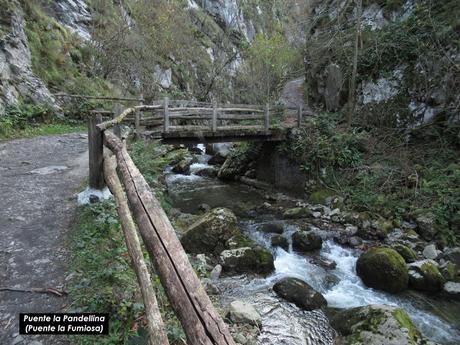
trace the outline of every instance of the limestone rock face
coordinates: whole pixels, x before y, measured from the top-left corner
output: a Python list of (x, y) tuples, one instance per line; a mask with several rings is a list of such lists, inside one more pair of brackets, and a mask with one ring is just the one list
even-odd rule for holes
[(407, 267), (403, 257), (394, 250), (390, 248), (378, 247), (380, 248), (373, 248), (361, 255), (358, 260), (356, 266), (357, 273), (366, 285), (370, 287), (386, 291), (392, 293), (397, 293), (407, 288), (409, 279)]
[(237, 223), (237, 219), (231, 210), (224, 208), (217, 208), (210, 211), (189, 227), (182, 237), (181, 242), (185, 250), (189, 253), (199, 254), (200, 253), (212, 253), (217, 255), (226, 248), (226, 242), (233, 236), (240, 232)]
[(410, 286), (417, 290), (428, 291), (434, 292), (442, 290), (445, 280), (443, 276), (439, 270), (436, 262), (428, 259), (415, 262), (409, 265), (409, 280)]
[(371, 305), (367, 306), (343, 310), (331, 318), (331, 324), (340, 334), (337, 344), (375, 345), (404, 345), (425, 344), (426, 340), (412, 322), (409, 316), (403, 309), (391, 306), (381, 305)]
[(5, 105), (17, 103), (20, 98), (38, 103), (47, 103), (52, 105), (55, 101), (50, 92), (40, 79), (36, 77), (32, 71), (31, 53), (28, 47), (27, 37), (24, 30), (25, 26), (24, 14), (18, 2), (13, 0), (9, 5), (9, 8), (2, 11), (2, 23), (0, 23), (0, 30), (2, 42), (0, 46), (0, 112)]
[(322, 307), (327, 305), (327, 301), (325, 299), (320, 293), (313, 289), (310, 285), (303, 281), (299, 279), (295, 278), (286, 278), (274, 284), (273, 289), (277, 295), (301, 308), (305, 310), (311, 310), (318, 309)]
[(236, 300), (231, 303), (229, 307), (229, 310), (227, 314), (227, 318), (231, 320), (232, 322), (236, 323), (249, 324), (255, 326), (260, 327), (262, 323), (262, 319), (260, 315), (254, 307), (250, 304), (240, 300)]

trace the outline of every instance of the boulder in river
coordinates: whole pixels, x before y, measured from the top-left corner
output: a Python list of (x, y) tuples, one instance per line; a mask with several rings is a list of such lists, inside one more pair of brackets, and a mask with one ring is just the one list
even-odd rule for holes
[(293, 249), (300, 252), (304, 253), (312, 251), (321, 249), (322, 245), (322, 240), (320, 236), (312, 231), (307, 232), (305, 231), (299, 231), (293, 234), (292, 239)]
[(442, 290), (445, 280), (438, 268), (437, 264), (435, 261), (427, 259), (415, 262), (409, 265), (409, 280), (410, 286), (415, 289), (424, 291), (435, 292)]
[(187, 252), (196, 254), (201, 253), (212, 253), (217, 255), (226, 248), (226, 243), (231, 237), (240, 232), (237, 223), (237, 219), (231, 210), (224, 208), (216, 208), (206, 213), (197, 221), (191, 225), (181, 238), (181, 242), (184, 248)]
[(270, 222), (268, 223), (262, 224), (260, 227), (260, 231), (267, 233), (271, 233), (282, 234), (284, 230), (284, 225), (281, 223), (274, 222)]
[(426, 344), (427, 340), (422, 336), (420, 332), (415, 326), (407, 313), (402, 309), (397, 307), (384, 305), (371, 305), (361, 307), (346, 309), (337, 313), (330, 318), (331, 326), (337, 330), (340, 334), (337, 340), (337, 344), (372, 345), (417, 345)]
[(240, 300), (237, 300), (232, 302), (229, 306), (229, 310), (227, 314), (227, 318), (234, 323), (247, 324), (259, 327), (262, 325), (262, 319), (260, 315), (254, 307), (250, 304)]
[(192, 163), (192, 158), (190, 157), (186, 157), (173, 166), (172, 170), (174, 173), (181, 174), (188, 174), (190, 171), (190, 167)]
[(369, 250), (361, 255), (357, 261), (356, 268), (357, 273), (367, 286), (392, 293), (397, 293), (407, 288), (409, 279), (408, 272), (404, 258), (397, 252), (391, 248), (381, 247), (376, 247)]
[(279, 296), (288, 301), (295, 304), (298, 307), (307, 311), (317, 309), (327, 305), (327, 301), (320, 293), (313, 289), (310, 285), (303, 281), (299, 279), (295, 278), (284, 278), (275, 284), (273, 287), (274, 292)]
[(417, 259), (417, 255), (415, 251), (409, 247), (403, 244), (398, 243), (393, 246), (393, 249), (397, 251), (404, 259), (407, 263), (411, 263), (416, 261)]
[(235, 249), (225, 250), (220, 254), (220, 260), (224, 271), (234, 273), (251, 273), (266, 274), (271, 273), (274, 269), (274, 261), (272, 253), (268, 250), (259, 246), (253, 247), (244, 247)]
[(456, 247), (452, 248), (444, 249), (443, 258), (452, 262), (458, 267), (460, 267), (460, 247)]
[(288, 251), (289, 247), (289, 245), (288, 241), (284, 236), (277, 234), (275, 235), (273, 235), (271, 239), (271, 243), (273, 247), (280, 247), (287, 251)]
[(286, 219), (294, 219), (307, 218), (312, 217), (312, 212), (309, 208), (303, 207), (295, 207), (297, 208), (292, 208), (288, 209), (283, 213), (283, 217)]

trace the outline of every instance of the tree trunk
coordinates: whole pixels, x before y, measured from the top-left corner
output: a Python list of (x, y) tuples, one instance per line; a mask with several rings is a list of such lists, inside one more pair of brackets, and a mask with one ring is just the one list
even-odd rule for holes
[(356, 87), (357, 67), (358, 60), (359, 40), (361, 32), (361, 27), (362, 5), (362, 0), (356, 0), (357, 4), (357, 18), (354, 48), (353, 66), (351, 79), (350, 82), (348, 105), (349, 105), (347, 120), (347, 124), (350, 129), (352, 120), (353, 115), (355, 111), (356, 98), (355, 100)]

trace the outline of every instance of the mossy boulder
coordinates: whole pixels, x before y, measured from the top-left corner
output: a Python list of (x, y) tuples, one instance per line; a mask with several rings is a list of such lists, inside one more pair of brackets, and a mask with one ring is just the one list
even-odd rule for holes
[(392, 306), (380, 305), (370, 305), (367, 306), (348, 309), (335, 313), (330, 318), (330, 322), (333, 328), (337, 330), (340, 334), (337, 340), (337, 344), (370, 345), (411, 345), (426, 344), (426, 340), (415, 326), (409, 316), (403, 309)]
[(271, 243), (273, 247), (280, 247), (287, 251), (288, 251), (289, 247), (289, 245), (288, 241), (284, 236), (277, 234), (275, 235), (273, 235), (271, 239)]
[(432, 292), (436, 292), (441, 291), (445, 283), (445, 279), (441, 273), (435, 261), (427, 259), (428, 260), (424, 260), (418, 261), (409, 265), (409, 283), (411, 287), (417, 290)]
[(299, 231), (294, 233), (292, 237), (292, 241), (293, 249), (299, 252), (304, 253), (312, 251), (321, 249), (322, 245), (322, 238), (317, 234), (312, 231)]
[(309, 199), (308, 197), (310, 203), (315, 204), (326, 204), (329, 198), (333, 197), (335, 194), (334, 192), (328, 189), (322, 189), (314, 191), (310, 194)]
[(284, 225), (281, 223), (273, 222), (269, 222), (271, 223), (266, 223), (261, 225), (259, 229), (261, 231), (267, 233), (271, 233), (282, 234), (284, 231)]
[(428, 212), (429, 213), (422, 214), (417, 216), (415, 220), (417, 225), (416, 231), (422, 238), (428, 241), (432, 240), (436, 235), (438, 231), (436, 227), (435, 221), (435, 217), (433, 214)]
[(404, 258), (399, 253), (393, 249), (384, 247), (380, 247), (376, 248), (372, 248), (360, 256), (356, 264), (356, 271), (366, 286), (392, 293), (397, 293), (406, 289), (409, 281), (408, 272)]
[(181, 242), (185, 250), (189, 253), (197, 254), (202, 253), (213, 254), (218, 255), (226, 248), (226, 244), (229, 239), (234, 236), (241, 233), (237, 223), (237, 219), (231, 210), (224, 208), (216, 208), (206, 213), (197, 221), (191, 225), (181, 238)]
[(295, 208), (287, 209), (283, 214), (283, 218), (288, 219), (294, 219), (307, 218), (312, 217), (312, 212), (309, 208), (301, 207), (297, 207)]
[(409, 247), (403, 244), (398, 244), (400, 243), (393, 245), (393, 249), (397, 251), (404, 259), (407, 263), (411, 263), (416, 261), (417, 259), (417, 255), (415, 251)]
[(294, 304), (300, 308), (308, 311), (311, 310), (318, 309), (324, 306), (327, 306), (327, 302), (324, 297), (320, 293), (313, 289), (310, 285), (303, 281), (299, 279), (295, 278), (285, 278), (275, 284), (273, 287), (274, 292), (279, 296), (288, 301)]
[(259, 246), (253, 247), (245, 247), (234, 249), (224, 250), (220, 255), (220, 261), (224, 271), (230, 273), (247, 273), (270, 274), (274, 269), (274, 261), (272, 253), (268, 250)]
[(173, 166), (172, 170), (174, 173), (183, 174), (188, 174), (190, 171), (190, 167), (192, 163), (192, 158), (190, 157), (186, 157)]

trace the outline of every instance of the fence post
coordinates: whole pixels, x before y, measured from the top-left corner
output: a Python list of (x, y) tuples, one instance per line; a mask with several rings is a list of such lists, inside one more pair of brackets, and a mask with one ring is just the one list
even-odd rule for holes
[(167, 133), (169, 132), (169, 101), (168, 97), (165, 97), (164, 102), (164, 132)]
[[(115, 118), (121, 113), (122, 109), (123, 108), (119, 105), (121, 104), (115, 104), (114, 108), (113, 109), (113, 114), (114, 112), (113, 118)], [(115, 124), (113, 128), (113, 133), (119, 138), (121, 138), (121, 128), (120, 124)]]
[(140, 130), (141, 112), (138, 110), (136, 110), (135, 115), (135, 138), (138, 139), (140, 138)]
[(299, 105), (298, 107), (297, 122), (297, 126), (300, 128), (302, 124), (302, 105)]
[(269, 104), (267, 103), (265, 107), (264, 118), (264, 127), (265, 131), (268, 131), (269, 129)]
[(212, 122), (212, 132), (216, 132), (217, 128), (217, 102), (215, 101), (213, 101), (213, 105)]
[(102, 190), (105, 186), (103, 171), (103, 133), (97, 128), (97, 124), (102, 122), (102, 114), (97, 114), (97, 115), (89, 117), (88, 122), (88, 135), (89, 157), (89, 188), (98, 190)]

